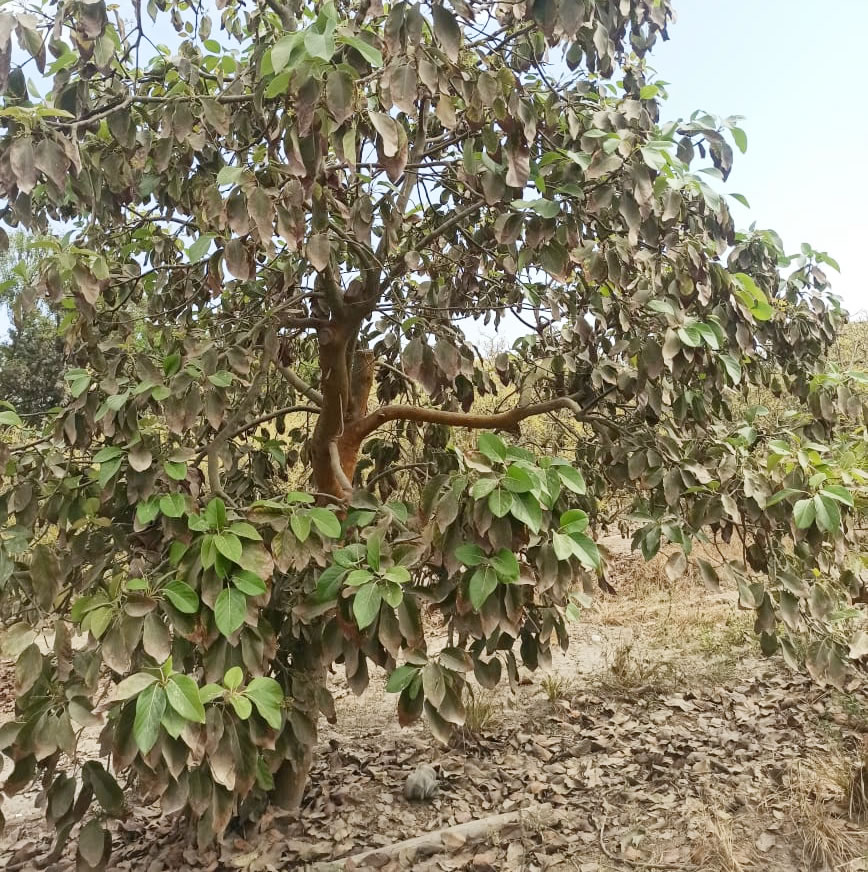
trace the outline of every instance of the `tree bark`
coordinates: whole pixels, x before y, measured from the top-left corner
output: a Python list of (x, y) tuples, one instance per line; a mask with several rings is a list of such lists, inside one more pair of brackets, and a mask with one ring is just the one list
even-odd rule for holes
[(314, 433), (311, 456), (314, 486), (317, 491), (343, 500), (348, 499), (362, 441), (366, 435), (356, 424), (367, 415), (367, 407), (374, 374), (374, 354), (367, 350), (354, 350), (355, 332), (340, 324), (334, 324), (320, 331), (319, 358), (322, 386), (322, 408)]
[[(290, 652), (294, 687), (297, 681), (305, 687), (306, 691), (302, 698), (295, 700), (304, 706), (315, 730), (319, 719), (319, 707), (317, 699), (317, 690), (325, 686), (327, 670), (318, 641), (301, 638), (297, 640)], [(289, 810), (294, 810), (300, 807), (308, 780), (316, 749), (316, 735), (312, 744), (301, 746), (299, 755), (285, 760), (274, 775), (274, 789), (272, 800), (278, 807)], [(288, 723), (284, 729), (291, 729)]]

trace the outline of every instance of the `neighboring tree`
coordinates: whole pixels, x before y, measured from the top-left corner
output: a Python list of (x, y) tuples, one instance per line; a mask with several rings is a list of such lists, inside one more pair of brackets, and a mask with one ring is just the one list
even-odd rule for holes
[(0, 343), (0, 397), (20, 412), (34, 415), (59, 405), (63, 396), (63, 352), (54, 318), (37, 311), (25, 316), (18, 325), (12, 325), (8, 337)]
[[(75, 358), (66, 378), (71, 398), (41, 442), (27, 433), (8, 454), (0, 508), (8, 523), (0, 552), (0, 580), (21, 614), (5, 643), (18, 660), (16, 717), (0, 736), (15, 765), (7, 793), (43, 777), (50, 815), (63, 837), (96, 799), (101, 810), (79, 837), (81, 869), (105, 864), (109, 847), (98, 816), (120, 814), (124, 800), (114, 776), (97, 761), (83, 765), (80, 786), (56, 767), (61, 751), (72, 756), (77, 728), (101, 723), (113, 770), (169, 812), (184, 810), (206, 842), (268, 793), (288, 807), (301, 801), (320, 716), (335, 717), (325, 675), (338, 662), (354, 692), (365, 691), (372, 664), (385, 668), (402, 725), (424, 716), (439, 739), (464, 721), (463, 692), (470, 673), (486, 688), (550, 660), (552, 645), (567, 643), (565, 620), (605, 578), (593, 538), (606, 494), (632, 490), (637, 543), (648, 556), (675, 542), (669, 575), (683, 573), (694, 540), (741, 537), (749, 563), (701, 567), (708, 582), (737, 581), (744, 605), (756, 608), (764, 649), (800, 658), (789, 633), (823, 630), (838, 602), (862, 596), (860, 581), (839, 571), (853, 496), (836, 469), (822, 469), (817, 443), (831, 433), (847, 396), (814, 378), (843, 318), (822, 271), (825, 255), (810, 252), (786, 274), (772, 233), (735, 234), (726, 201), (711, 185), (730, 171), (733, 141), (746, 145), (734, 119), (658, 124), (663, 87), (648, 80), (642, 60), (671, 17), (667, 0), (565, 0), (532, 4), (284, 3), (222, 1), (219, 24), (188, 2), (154, 1), (122, 29), (100, 0), (17, 17), (17, 41), (52, 81), (48, 99), (29, 93), (19, 67), (8, 73), (0, 170), (6, 222), (44, 231), (54, 219), (80, 223), (69, 247), (44, 262), (40, 288), (68, 313), (64, 329)], [(744, 393), (757, 384), (794, 396), (819, 412), (779, 438), (739, 415)], [(535, 455), (519, 445), (522, 421), (549, 416), (581, 435), (570, 459)], [(490, 364), (474, 353), (472, 319), (499, 325), (507, 318), (527, 323), (530, 334)], [(840, 682), (860, 663), (841, 640), (823, 635), (806, 650), (811, 670)], [(441, 651), (426, 647), (423, 606), (441, 616), (456, 639)], [(137, 68), (171, 21), (179, 42)], [(458, 451), (448, 428), (478, 431), (477, 451)], [(53, 650), (42, 653), (32, 629), (48, 623), (56, 630)], [(0, 58), (10, 58), (13, 17), (3, 14)], [(510, 388), (495, 412), (478, 409), (499, 390), (495, 377)], [(72, 651), (73, 630), (89, 640)]]
[(58, 405), (63, 397), (63, 378), (64, 368), (62, 343), (58, 335), (58, 319), (37, 301), (38, 265), (42, 256), (56, 250), (53, 240), (42, 237), (32, 237), (17, 231), (11, 236), (8, 248), (0, 254), (0, 313), (4, 307), (11, 322), (7, 336), (0, 339), (0, 399), (14, 406), (18, 412), (36, 415)]

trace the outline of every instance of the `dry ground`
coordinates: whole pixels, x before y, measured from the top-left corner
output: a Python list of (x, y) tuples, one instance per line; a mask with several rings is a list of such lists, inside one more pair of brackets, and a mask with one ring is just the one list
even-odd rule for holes
[[(440, 747), (421, 724), (401, 731), (380, 674), (362, 699), (353, 698), (338, 674), (334, 681), (340, 722), (326, 730), (303, 811), (297, 818), (266, 814), (256, 826), (230, 834), (219, 849), (202, 852), (179, 836), (175, 822), (161, 820), (155, 809), (137, 808), (117, 828), (111, 868), (156, 872), (190, 869), (292, 870), (336, 860), (331, 869), (503, 870), (605, 872), (634, 869), (789, 872), (793, 870), (868, 870), (868, 823), (861, 820), (850, 789), (868, 731), (868, 702), (820, 689), (788, 671), (779, 660), (760, 660), (749, 621), (728, 593), (709, 593), (690, 577), (673, 586), (663, 581), (659, 560), (649, 566), (623, 552), (623, 544), (612, 542), (619, 596), (602, 598), (572, 629), (570, 652), (558, 656), (550, 673), (527, 675), (517, 694), (478, 692), (468, 704), (468, 725), (449, 747)], [(9, 824), (0, 848), (0, 868), (36, 869), (51, 843), (29, 793), (3, 805)], [(444, 851), (387, 857), (383, 852), (356, 866), (345, 859), (366, 849), (379, 848), (428, 832), (523, 808), (519, 818), (480, 842), (447, 835)], [(420, 760), (437, 765), (442, 791), (432, 803), (410, 804), (402, 796), (403, 780)], [(69, 857), (49, 867), (58, 871), (75, 868)]]

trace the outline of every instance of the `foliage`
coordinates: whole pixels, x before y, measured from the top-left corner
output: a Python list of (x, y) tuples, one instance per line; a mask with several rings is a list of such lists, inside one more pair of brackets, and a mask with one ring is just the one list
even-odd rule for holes
[(43, 412), (60, 404), (63, 396), (63, 351), (57, 335), (57, 327), (52, 317), (37, 311), (25, 316), (19, 325), (13, 325), (6, 340), (0, 343), (0, 395), (19, 412), (30, 414)]
[(59, 404), (63, 396), (63, 358), (62, 345), (57, 334), (57, 321), (52, 315), (36, 305), (37, 271), (40, 257), (52, 249), (51, 240), (32, 238), (21, 232), (12, 235), (8, 249), (0, 254), (0, 303), (5, 303), (14, 320), (8, 335), (0, 344), (0, 396), (19, 412), (30, 414), (39, 413)]
[[(663, 86), (649, 81), (643, 59), (671, 17), (667, 0), (589, 1), (489, 9), (485, 4), (222, 4), (219, 23), (185, 2), (151, 2), (135, 22), (121, 29), (99, 1), (66, 5), (46, 17), (0, 14), (0, 71), (6, 87), (0, 173), (6, 223), (44, 232), (53, 221), (78, 222), (66, 245), (41, 260), (39, 289), (65, 312), (60, 328), (75, 357), (65, 377), (70, 399), (41, 435), (25, 432), (3, 459), (1, 582), (20, 613), (5, 642), (18, 659), (16, 719), (0, 732), (0, 745), (16, 762), (6, 793), (42, 778), (61, 841), (98, 801), (78, 844), (82, 865), (103, 867), (109, 851), (99, 818), (121, 813), (115, 777), (96, 763), (77, 785), (57, 767), (81, 727), (101, 724), (112, 767), (169, 813), (184, 810), (207, 843), (237, 815), (253, 814), (264, 791), (286, 806), (300, 802), (320, 716), (335, 717), (325, 671), (339, 662), (353, 691), (365, 691), (371, 664), (385, 668), (402, 725), (422, 717), (443, 741), (467, 719), (463, 701), (469, 676), (485, 689), (550, 661), (552, 644), (566, 645), (565, 615), (578, 612), (605, 577), (593, 535), (607, 493), (632, 490), (637, 545), (650, 557), (667, 541), (681, 546), (667, 570), (672, 579), (685, 570), (693, 541), (711, 534), (744, 539), (748, 565), (728, 566), (769, 652), (779, 644), (778, 627), (824, 626), (840, 597), (859, 598), (859, 581), (838, 572), (853, 503), (854, 473), (828, 465), (819, 446), (851, 398), (822, 374), (824, 355), (844, 317), (827, 291), (824, 254), (811, 251), (789, 266), (772, 232), (735, 233), (726, 201), (714, 188), (746, 141), (736, 118), (658, 123)], [(742, 420), (743, 396), (755, 384), (796, 397), (818, 415), (783, 434), (763, 434), (754, 413)], [(537, 456), (520, 445), (520, 424), (544, 415), (579, 434), (572, 457)], [(530, 332), (489, 366), (473, 350), (472, 318), (499, 324), (519, 318)], [(843, 641), (824, 638), (809, 653), (809, 668), (838, 682), (851, 667)], [(459, 640), (441, 651), (427, 648), (422, 608), (439, 613)], [(11, 59), (14, 28), (20, 53), (52, 80), (49, 95), (39, 99)], [(179, 44), (147, 59), (145, 47), (169, 20)], [(481, 431), (472, 450), (457, 449), (451, 427)], [(496, 378), (511, 391), (496, 411), (478, 411), (498, 390)], [(35, 627), (53, 626), (53, 650), (35, 645)], [(422, 480), (397, 493), (402, 466)], [(7, 409), (0, 423), (21, 432), (20, 418)], [(710, 584), (725, 570), (702, 563)]]

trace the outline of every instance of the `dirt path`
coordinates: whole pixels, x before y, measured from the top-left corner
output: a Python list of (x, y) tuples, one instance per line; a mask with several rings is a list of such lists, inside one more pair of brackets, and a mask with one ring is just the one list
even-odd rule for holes
[[(289, 870), (387, 845), (424, 833), (532, 805), (537, 810), (478, 845), (455, 840), (433, 857), (378, 858), (363, 868), (438, 870), (542, 870), (599, 872), (648, 867), (726, 872), (828, 869), (868, 870), (868, 835), (847, 813), (846, 787), (868, 720), (858, 700), (824, 692), (786, 670), (779, 661), (759, 661), (748, 623), (727, 594), (709, 593), (687, 578), (673, 587), (659, 583), (657, 569), (620, 554), (623, 595), (604, 599), (571, 628), (570, 652), (557, 655), (549, 674), (527, 676), (517, 694), (478, 692), (468, 704), (468, 727), (448, 748), (439, 746), (422, 725), (400, 730), (394, 715), (394, 698), (383, 692), (383, 675), (373, 675), (368, 693), (356, 699), (337, 674), (334, 683), (339, 723), (326, 729), (303, 812), (296, 818), (265, 815), (256, 826), (230, 835), (219, 849), (202, 852), (189, 845), (152, 809), (136, 809), (117, 829), (111, 868), (135, 870)], [(35, 818), (33, 793), (3, 803), (9, 823), (0, 850), (0, 868), (45, 854), (50, 838)], [(420, 760), (437, 765), (442, 791), (434, 802), (410, 804), (401, 796), (404, 778)], [(70, 858), (52, 866), (57, 871), (75, 868)]]

